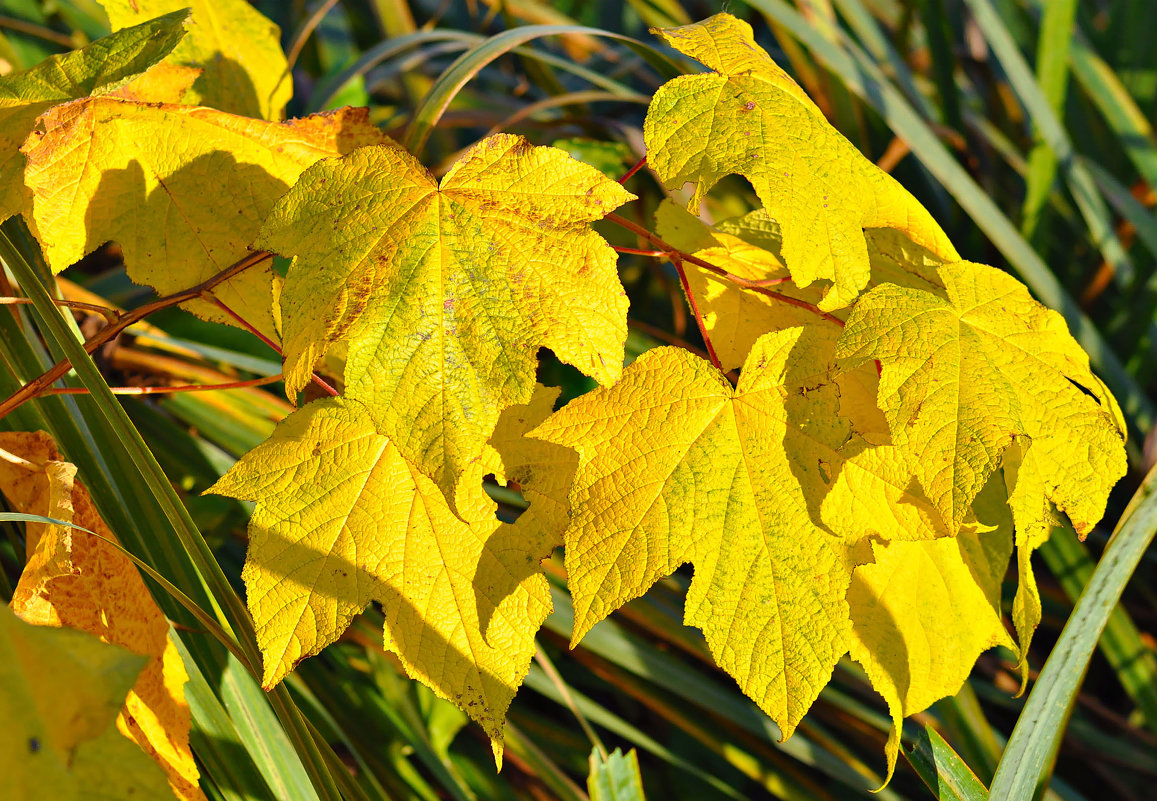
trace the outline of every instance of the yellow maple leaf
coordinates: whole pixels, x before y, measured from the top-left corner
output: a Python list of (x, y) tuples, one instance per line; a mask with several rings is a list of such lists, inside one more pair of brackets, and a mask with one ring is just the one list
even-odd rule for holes
[(1023, 476), (1009, 495), (1019, 538), (1046, 519), (1050, 502), (1066, 513), (1079, 533), (1086, 533), (1102, 516), (1110, 487), (1125, 473), (1124, 422), (1114, 399), (1089, 368), (1088, 357), (1071, 337), (1061, 316), (1033, 300), (1024, 286), (1003, 272), (983, 265), (961, 262), (939, 268), (946, 289), (940, 293), (886, 284), (869, 291), (853, 308), (835, 355), (850, 367), (876, 360), (882, 365), (877, 403), (887, 418), (893, 441), (951, 533), (958, 530), (974, 498), (1001, 462), (1006, 449), (1020, 438), (1025, 442)]
[(0, 773), (3, 777), (5, 798), (11, 801), (81, 801), (98, 797), (104, 801), (173, 798), (162, 771), (112, 725), (125, 695), (140, 671), (144, 658), (79, 631), (24, 624), (6, 605), (0, 607), (0, 714), (5, 723), (0, 729)]
[(886, 699), (894, 724), (885, 749), (888, 781), (896, 764), (903, 718), (921, 711), (939, 699), (956, 694), (968, 676), (979, 654), (997, 644), (1016, 649), (1003, 625), (1001, 611), (1001, 585), (1013, 546), (1012, 520), (1000, 480), (993, 479), (980, 494), (957, 537), (918, 542), (871, 542), (875, 562), (855, 567), (847, 598), (852, 615), (851, 656), (863, 666), (874, 688)]
[(0, 222), (27, 209), (28, 201), (24, 188), (23, 175), (25, 160), (19, 149), (43, 112), (58, 103), (116, 90), (134, 76), (144, 72), (174, 48), (185, 32), (182, 26), (188, 12), (177, 12), (104, 37), (79, 50), (54, 56), (29, 69), (0, 77)]
[(667, 188), (676, 189), (691, 181), (696, 188), (690, 204), (694, 208), (717, 181), (730, 173), (748, 177), (767, 212), (782, 228), (782, 255), (795, 283), (802, 288), (821, 278), (831, 282), (818, 306), (828, 311), (850, 305), (868, 283), (870, 268), (864, 229), (893, 228), (947, 262), (960, 258), (933, 218), (901, 185), (861, 155), (823, 116), (803, 92), (755, 42), (750, 25), (726, 13), (691, 25), (653, 31), (672, 47), (704, 63), (713, 73), (679, 77), (661, 86), (649, 107), (644, 129), (649, 162)]
[(832, 465), (849, 434), (847, 425), (834, 414), (839, 395), (834, 384), (811, 385), (812, 367), (828, 362), (833, 341), (817, 329), (794, 328), (765, 335), (756, 343), (735, 390), (711, 365), (682, 349), (661, 347), (645, 353), (626, 369), (620, 383), (577, 398), (532, 432), (531, 436), (577, 449), (580, 462), (571, 493), (572, 521), (565, 534), (568, 580), (575, 607), (575, 644), (600, 619), (688, 561), (696, 570), (686, 601), (685, 622), (702, 628), (715, 659), (776, 722), (788, 737), (827, 681), (838, 658), (846, 651), (850, 620), (845, 595), (853, 565), (846, 543), (812, 521), (837, 467)]
[[(13, 594), (12, 609), (26, 622), (47, 626), (62, 626), (86, 632), (148, 658), (117, 717), (117, 727), (162, 767), (176, 796), (187, 801), (204, 801), (198, 785), (198, 771), (188, 744), (190, 715), (182, 689), (188, 678), (179, 655), (168, 638), (169, 625), (131, 561), (110, 543), (62, 525), (28, 524), (28, 561)], [(95, 509), (85, 488), (75, 481), (76, 467), (61, 460), (52, 440), (45, 433), (0, 433), (0, 447), (10, 458), (0, 459), (0, 489), (14, 510), (70, 522), (115, 542), (115, 538)]]
[(532, 146), (521, 137), (497, 134), (472, 147), (438, 183), (413, 157), (394, 144), (358, 150), (343, 158), (324, 161), (307, 170), (271, 213), (256, 244), (294, 259), (283, 294), (286, 390), (292, 396), (308, 382), (311, 369), (335, 342), (347, 342), (346, 395), (364, 402), (378, 429), (455, 504), (460, 476), (477, 466), (502, 408), (530, 401), (534, 386), (537, 348), (545, 347), (604, 385), (620, 376), (626, 332), (627, 299), (617, 276), (615, 253), (588, 225), (634, 197), (595, 169), (554, 148)]
[[(377, 432), (363, 404), (345, 399), (325, 399), (308, 404), (281, 422), (270, 439), (244, 456), (209, 492), (256, 501), (243, 577), (264, 660), (263, 685), (268, 688), (282, 679), (296, 663), (332, 643), (372, 599), (381, 602), (385, 616), (384, 645), (398, 655), (407, 673), (460, 707), (485, 729), (500, 759), (505, 713), (534, 656), (534, 635), (551, 609), (549, 591), (539, 563), (552, 546), (542, 528), (529, 542), (523, 536), (530, 528), (497, 522), (494, 504), (477, 485), (454, 514), (433, 482), (410, 467), (387, 437)], [(551, 492), (554, 451), (524, 453), (509, 438), (499, 444), (514, 473), (533, 485), (536, 474), (548, 475), (547, 492)], [(502, 427), (508, 434), (545, 415), (540, 407), (519, 411), (523, 419)], [(539, 471), (534, 462), (540, 456), (549, 459)]]
[[(246, 119), (208, 108), (127, 102), (113, 98), (91, 98), (56, 106), (40, 117), (44, 129), (31, 135), (22, 150), (28, 161), (24, 177), (33, 197), (29, 223), (53, 272), (59, 272), (110, 239), (121, 244), (130, 278), (166, 294), (194, 286), (246, 256), (266, 214), (306, 167), (323, 157), (333, 156), (383, 139), (364, 109), (346, 109), (282, 123)], [(271, 338), (278, 339), (278, 325), (274, 315), (280, 284), (267, 263), (251, 268), (213, 290), (224, 303)], [(236, 324), (230, 316), (207, 301), (195, 300), (185, 306), (206, 319)]]
[(179, 9), (191, 8), (192, 12), (188, 36), (173, 50), (173, 63), (204, 70), (189, 101), (239, 115), (279, 121), (292, 94), (292, 81), (280, 43), (280, 29), (245, 0), (100, 0), (115, 30)]

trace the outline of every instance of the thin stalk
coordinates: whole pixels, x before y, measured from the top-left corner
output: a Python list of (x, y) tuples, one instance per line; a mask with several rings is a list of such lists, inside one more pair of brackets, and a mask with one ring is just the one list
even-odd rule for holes
[[(280, 355), (283, 355), (280, 346), (260, 331), (219, 299), (210, 293), (206, 293), (206, 299), (211, 301)], [(311, 373), (312, 381), (333, 398), (338, 395), (337, 390), (315, 373)]]
[(604, 760), (608, 758), (608, 752), (605, 746), (585, 716), (579, 709), (573, 698), (567, 685), (543, 650), (539, 647), (533, 657), (555, 686), (569, 709), (580, 725), (593, 747), (597, 749)]
[[(157, 311), (200, 297), (214, 287), (272, 256), (268, 252), (258, 251), (246, 256), (229, 267), (196, 286), (159, 299), (120, 316), (115, 323), (108, 325), (83, 344), (84, 350), (90, 355), (104, 344), (112, 340), (125, 329)], [(74, 366), (68, 358), (64, 358), (40, 376), (24, 385), (0, 404), (0, 419), (31, 398), (40, 395)]]
[[(742, 288), (757, 292), (777, 301), (805, 309), (841, 327), (845, 326), (845, 322), (807, 302), (771, 291), (767, 287), (788, 281), (780, 278), (774, 279), (752, 280), (735, 275), (718, 266), (681, 251), (646, 229), (616, 214), (612, 213), (606, 215), (604, 219), (619, 225), (654, 245), (663, 257), (680, 260), (700, 267)], [(643, 252), (639, 255), (649, 255)]]
[(290, 74), (303, 48), (326, 14), (337, 4), (337, 0), (326, 0), (323, 4), (311, 15), (295, 38), (286, 56), (287, 65), (285, 74)]
[[(282, 380), (282, 374), (267, 376), (251, 379), (232, 382), (213, 384), (192, 384), (168, 386), (120, 387), (109, 387), (110, 391), (115, 395), (123, 395), (132, 396), (225, 390), (252, 387), (270, 384)], [(61, 388), (50, 388), (41, 393), (45, 395), (89, 394), (89, 389), (82, 387), (63, 387)]]
[(641, 159), (624, 174), (618, 181), (621, 184), (623, 184), (637, 173), (646, 163), (646, 156), (644, 155)]
[[(52, 302), (56, 305), (72, 309), (97, 313), (105, 317), (110, 325), (116, 323), (119, 319), (122, 313), (108, 307), (85, 302), (59, 299), (53, 298)], [(0, 298), (0, 305), (31, 305), (32, 301), (29, 298), (6, 296)]]
[(699, 308), (691, 288), (681, 259), (677, 258), (671, 259), (678, 273), (683, 290), (709, 356), (711, 363), (723, 374), (725, 371), (717, 355), (710, 337), (706, 323)]

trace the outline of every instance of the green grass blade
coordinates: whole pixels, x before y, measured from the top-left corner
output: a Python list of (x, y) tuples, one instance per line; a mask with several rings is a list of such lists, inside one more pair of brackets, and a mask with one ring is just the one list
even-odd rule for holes
[(457, 31), (434, 30), (421, 31), (389, 38), (368, 49), (355, 61), (344, 69), (326, 78), (311, 94), (307, 106), (310, 111), (319, 111), (327, 108), (348, 83), (359, 76), (363, 76), (372, 68), (407, 51), (425, 44), (447, 42), (461, 42), (464, 47), (476, 44), (484, 39), (481, 35)]
[(1078, 36), (1071, 45), (1071, 64), (1074, 76), (1089, 99), (1098, 109), (1119, 140), (1124, 151), (1142, 177), (1152, 186), (1157, 187), (1157, 142), (1149, 120), (1109, 65), (1098, 55), (1082, 36)]
[(982, 781), (990, 781), (995, 772), (1003, 747), (1003, 741), (996, 730), (988, 720), (971, 683), (965, 682), (955, 696), (942, 699), (936, 703), (935, 708), (942, 720), (942, 728), (947, 736), (955, 742), (966, 763), (978, 774)]
[(454, 98), (469, 81), (484, 67), (504, 54), (538, 38), (571, 34), (604, 37), (622, 41), (641, 53), (651, 54), (654, 58), (667, 60), (651, 48), (628, 36), (590, 27), (573, 25), (532, 25), (509, 30), (489, 38), (470, 49), (449, 66), (437, 80), (416, 110), (401, 142), (412, 153), (420, 155), (432, 131)]
[(912, 747), (903, 749), (904, 755), (936, 799), (940, 801), (989, 801), (989, 792), (964, 762), (931, 726), (925, 726)]
[[(1046, 6), (1040, 29), (1037, 54), (1037, 77), (1041, 91), (1046, 101), (1058, 117), (1062, 117), (1068, 77), (1068, 56), (1076, 10), (1076, 0), (1054, 0)], [(1038, 245), (1041, 240), (1035, 236), (1057, 172), (1057, 156), (1046, 142), (1036, 141), (1028, 159), (1029, 166), (1022, 215), (1021, 229), (1026, 238)]]
[[(1114, 271), (1114, 280), (1127, 289), (1134, 281), (1134, 267), (1115, 232), (1107, 207), (1087, 169), (1076, 159), (1072, 143), (1048, 98), (1042, 90), (1006, 26), (989, 0), (966, 0), (978, 25), (1007, 75), (1013, 88), (1039, 132), (1044, 144), (1051, 150), (1090, 232), (1094, 242)], [(1047, 192), (1052, 180), (1042, 191)]]
[(860, 0), (835, 0), (836, 6), (856, 34), (863, 45), (878, 63), (887, 63), (900, 87), (910, 102), (916, 105), (923, 116), (930, 117), (935, 113), (932, 105), (917, 88), (910, 69)]
[[(1124, 608), (1117, 606), (1112, 609), (1099, 643), (1099, 648), (1116, 673), (1123, 687), (1136, 704), (1151, 732), (1157, 735), (1157, 658), (1141, 639), (1139, 631)], [(1095, 564), (1068, 524), (1052, 533), (1049, 539), (1040, 549), (1041, 556), (1069, 598), (1076, 603), (1095, 569)]]
[[(126, 456), (124, 468), (138, 471), (151, 493), (152, 499), (161, 509), (178, 541), (194, 564), (200, 590), (207, 596), (212, 612), (224, 630), (234, 635), (245, 653), (247, 669), (251, 671), (261, 662), (253, 638), (251, 622), (247, 613), (157, 462), (89, 356), (27, 261), (4, 232), (0, 232), (0, 254), (32, 302), (43, 334), (59, 353), (68, 358), (90, 394), (93, 403), (107, 422), (122, 435), (121, 442)], [(269, 699), (287, 731), (321, 798), (327, 801), (340, 801), (341, 797), (327, 766), (325, 756), (281, 685), (270, 693)], [(235, 636), (239, 626), (244, 636)], [(229, 608), (228, 616), (221, 604)]]
[(198, 760), (203, 766), (203, 774), (215, 782), (218, 788), (229, 801), (277, 801), (278, 797), (270, 791), (251, 754), (247, 749), (230, 715), (201, 670), (193, 654), (180, 636), (170, 636), (190, 677), (184, 688), (193, 721), (190, 737), (191, 746)]
[[(631, 742), (675, 767), (691, 774), (712, 786), (716, 790), (730, 797), (742, 801), (746, 798), (729, 785), (676, 754), (659, 742), (581, 693), (572, 691), (574, 701), (583, 714), (595, 724)], [(556, 686), (536, 665), (532, 665), (525, 680), (525, 686), (565, 707), (565, 702)]]
[(264, 693), (257, 682), (235, 658), (231, 657), (222, 677), (221, 689), (222, 699), (248, 752), (258, 756), (256, 763), (267, 783), (277, 798), (289, 798), (304, 801), (317, 801), (318, 796), (279, 723), (264, 699)]
[(1151, 470), (1129, 504), (1039, 676), (1017, 721), (993, 780), (991, 797), (1003, 801), (1030, 801), (1063, 734), (1065, 721), (1092, 653), (1128, 581), (1157, 531), (1157, 470)]
[(33, 522), (67, 527), (98, 536), (88, 529), (73, 523), (49, 517), (34, 514), (7, 512), (0, 512), (0, 522)]

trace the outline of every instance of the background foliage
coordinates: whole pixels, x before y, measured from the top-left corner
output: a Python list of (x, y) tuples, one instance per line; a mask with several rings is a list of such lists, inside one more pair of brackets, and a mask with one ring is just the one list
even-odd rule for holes
[[(918, 197), (966, 258), (1010, 268), (1048, 305), (1061, 310), (1122, 403), (1130, 425), (1131, 472), (1118, 486), (1107, 517), (1083, 545), (1063, 529), (1039, 552), (1044, 621), (1029, 658), (1035, 677), (1148, 463), (1145, 437), (1152, 428), (1157, 314), (1157, 144), (1150, 122), (1157, 107), (1157, 53), (1146, 40), (1149, 0), (1077, 3), (1073, 0), (750, 0), (729, 9), (753, 23), (759, 41), (792, 73), (837, 129)], [(637, 749), (645, 789), (652, 797), (825, 799), (868, 798), (880, 782), (888, 716), (854, 665), (846, 659), (792, 739), (779, 745), (775, 728), (714, 666), (698, 633), (680, 625), (689, 572), (681, 572), (592, 631), (573, 653), (566, 650), (572, 620), (559, 562), (553, 563), (555, 612), (545, 625), (535, 663), (510, 712), (505, 768), (495, 776), (488, 742), (460, 713), (405, 677), (380, 648), (381, 612), (371, 606), (339, 643), (303, 665), (268, 700), (237, 660), (207, 637), (184, 637), (195, 750), (210, 798), (457, 798), (585, 798), (590, 750)], [(655, 49), (646, 27), (682, 24), (718, 11), (715, 3), (639, 0), (626, 3), (351, 0), (269, 2), (254, 4), (280, 26), (294, 86), (289, 116), (345, 105), (370, 106), (372, 119), (440, 173), (476, 139), (500, 129), (562, 146), (616, 178), (642, 155), (642, 116), (656, 87), (690, 65)], [(278, 386), (126, 399), (121, 419), (98, 399), (61, 395), (25, 405), (0, 426), (51, 430), (85, 478), (121, 542), (207, 608), (236, 602), (248, 511), (237, 501), (199, 494), (290, 411)], [(1146, 799), (1157, 774), (1157, 601), (1154, 558), (1146, 555), (1114, 612), (1075, 703), (1044, 797)], [(984, 656), (962, 692), (907, 723), (904, 750), (910, 760), (879, 798), (929, 798), (918, 772), (939, 759), (938, 797), (976, 797), (946, 779), (954, 750), (987, 786), (1023, 704), (1010, 654), (997, 650)], [(111, 386), (217, 383), (279, 373), (276, 355), (249, 335), (168, 310), (101, 351), (97, 361)], [(93, 0), (6, 0), (0, 4), (0, 69), (22, 69), (109, 32), (102, 10)], [(700, 346), (673, 272), (650, 259), (622, 256), (619, 267), (632, 306), (631, 355), (671, 340)], [(115, 246), (89, 258), (60, 282), (66, 296), (133, 308), (149, 296), (125, 277)], [(0, 396), (55, 361), (38, 341), (23, 336), (30, 319), (20, 310), (0, 313)], [(2, 522), (0, 588), (6, 601), (23, 566), (23, 528)], [(712, 194), (708, 212), (720, 220), (754, 206), (747, 184), (729, 178)], [(572, 399), (594, 385), (570, 367), (547, 362), (539, 377)], [(629, 208), (644, 225), (664, 195), (644, 171), (629, 186), (643, 200)], [(210, 575), (181, 530), (201, 530), (224, 575)], [(161, 589), (161, 608), (177, 623), (195, 630), (201, 625)], [(36, 249), (17, 220), (3, 228), (27, 253)], [(599, 228), (614, 245), (638, 247), (634, 238), (610, 225)], [(493, 488), (513, 516), (518, 500)], [(128, 431), (130, 419), (145, 440), (139, 448)], [(149, 470), (146, 445), (165, 473)]]

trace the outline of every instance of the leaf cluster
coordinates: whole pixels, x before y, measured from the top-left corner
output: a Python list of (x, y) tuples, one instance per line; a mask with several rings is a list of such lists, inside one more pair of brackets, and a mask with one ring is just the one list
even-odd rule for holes
[[(55, 274), (111, 239), (121, 244), (130, 278), (168, 295), (203, 287), (182, 302), (196, 315), (251, 331), (283, 355), (286, 397), (298, 407), (209, 491), (256, 503), (243, 575), (268, 689), (340, 636), (371, 601), (383, 607), (385, 644), (405, 669), (481, 724), (501, 760), (505, 712), (528, 671), (552, 599), (540, 562), (563, 544), (577, 644), (597, 623), (687, 562), (694, 566), (684, 621), (703, 630), (713, 658), (789, 737), (847, 652), (862, 666), (894, 718), (887, 765), (894, 768), (903, 718), (958, 690), (981, 651), (999, 643), (1024, 656), (1042, 612), (1029, 558), (1063, 514), (1082, 535), (1102, 517), (1110, 488), (1125, 471), (1125, 419), (1060, 316), (1037, 303), (1015, 278), (963, 259), (925, 207), (832, 128), (818, 107), (755, 42), (750, 26), (726, 14), (655, 33), (708, 71), (668, 80), (651, 99), (644, 131), (648, 166), (677, 202), (658, 207), (653, 232), (613, 214), (636, 197), (593, 166), (511, 134), (490, 135), (466, 150), (439, 178), (353, 108), (281, 122), (287, 95), (283, 63), (230, 56), (238, 38), (269, 39), (263, 21), (240, 14), (207, 34), (212, 3), (193, 11), (194, 28), (181, 38), (182, 13), (142, 22), (164, 8), (108, 8), (118, 33), (64, 59), (70, 66), (10, 75), (0, 85), (16, 147), (0, 173), (3, 216), (21, 213)], [(626, 353), (629, 306), (611, 246), (591, 225), (604, 218), (628, 228), (673, 265), (706, 348), (706, 360), (681, 347), (654, 348), (631, 362)], [(711, 188), (734, 175), (749, 181), (759, 209), (709, 224), (698, 212)], [(559, 390), (536, 383), (542, 348), (600, 387), (554, 411)], [(516, 522), (501, 522), (485, 486), (519, 490), (530, 506)], [(1000, 583), (1015, 548), (1020, 585), (1011, 609), (1016, 640), (1004, 629)], [(272, 253), (292, 260), (284, 276), (272, 267)], [(49, 86), (46, 74), (79, 76)]]

